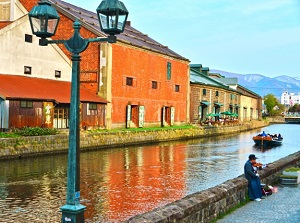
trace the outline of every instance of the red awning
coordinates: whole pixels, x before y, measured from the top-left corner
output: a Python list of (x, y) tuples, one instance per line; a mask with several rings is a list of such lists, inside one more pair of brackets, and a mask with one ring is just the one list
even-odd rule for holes
[[(70, 103), (71, 82), (63, 81), (59, 81), (47, 79), (28, 77), (24, 76), (12, 75), (8, 75), (0, 74), (0, 97), (7, 100), (12, 99), (34, 100), (49, 101), (53, 101), (57, 103)], [(80, 91), (80, 102), (89, 102), (106, 104), (108, 101), (93, 93), (81, 86)]]

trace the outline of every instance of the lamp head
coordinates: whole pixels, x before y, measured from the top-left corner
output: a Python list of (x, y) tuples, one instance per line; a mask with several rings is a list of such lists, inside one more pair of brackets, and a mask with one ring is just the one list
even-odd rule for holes
[(100, 25), (101, 30), (107, 34), (112, 35), (120, 34), (120, 33), (124, 31), (124, 30), (128, 15), (128, 12), (125, 6), (121, 1), (117, 0), (103, 0), (100, 4), (97, 9), (97, 13)]
[(52, 36), (55, 35), (55, 34), (58, 24), (60, 18), (55, 8), (51, 6), (50, 2), (44, 1), (43, 0), (39, 2), (38, 1), (38, 5), (33, 7), (29, 14), (28, 14), (32, 31), (33, 34), (39, 37), (43, 38), (47, 38)]

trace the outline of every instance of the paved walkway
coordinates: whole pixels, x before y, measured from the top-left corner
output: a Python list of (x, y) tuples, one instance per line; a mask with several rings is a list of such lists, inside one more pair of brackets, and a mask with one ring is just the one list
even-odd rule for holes
[(243, 223), (247, 222), (252, 223), (300, 223), (300, 186), (296, 187), (286, 187), (278, 186), (278, 192), (266, 197), (259, 202), (252, 201), (228, 215), (221, 219), (216, 222), (220, 223)]

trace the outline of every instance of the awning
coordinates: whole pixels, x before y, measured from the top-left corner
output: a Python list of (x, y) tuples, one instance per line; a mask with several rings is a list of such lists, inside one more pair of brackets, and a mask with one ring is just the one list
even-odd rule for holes
[[(21, 100), (52, 101), (56, 103), (70, 103), (71, 82), (65, 81), (60, 81), (48, 79), (30, 77), (15, 75), (4, 75), (0, 74), (0, 97), (6, 100)], [(106, 104), (108, 101), (101, 97), (91, 92), (84, 87), (80, 87), (80, 102), (89, 102)]]
[(199, 102), (201, 103), (201, 105), (209, 106), (210, 104), (210, 102), (204, 101)]
[(224, 105), (221, 103), (215, 102), (213, 103), (217, 106), (221, 106), (220, 107)]
[(236, 104), (235, 107), (237, 108), (241, 108), (239, 107), (241, 106)]

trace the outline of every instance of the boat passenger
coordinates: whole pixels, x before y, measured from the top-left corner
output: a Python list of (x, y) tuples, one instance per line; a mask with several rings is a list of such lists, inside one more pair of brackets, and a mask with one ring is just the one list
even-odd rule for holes
[(265, 137), (268, 135), (264, 132), (266, 131), (263, 131), (262, 136)]

